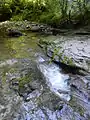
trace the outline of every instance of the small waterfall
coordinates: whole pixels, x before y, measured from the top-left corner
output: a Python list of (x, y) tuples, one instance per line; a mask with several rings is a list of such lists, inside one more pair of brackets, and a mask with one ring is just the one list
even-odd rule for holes
[(57, 65), (53, 63), (46, 62), (46, 60), (45, 60), (41, 57), (40, 56), (38, 60), (39, 62), (39, 68), (41, 72), (42, 72), (46, 79), (47, 84), (53, 92), (57, 94), (60, 98), (65, 100), (68, 101), (70, 100), (70, 94), (69, 96), (70, 89), (70, 85), (69, 87), (68, 82), (69, 78), (70, 80), (69, 75), (62, 73), (58, 65)]

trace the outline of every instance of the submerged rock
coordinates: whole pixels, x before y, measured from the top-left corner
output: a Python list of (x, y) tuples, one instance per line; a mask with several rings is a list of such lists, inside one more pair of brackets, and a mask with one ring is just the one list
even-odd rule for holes
[[(31, 37), (25, 37), (25, 43), (23, 40), (22, 48), (20, 45), (16, 44), (18, 51), (17, 50), (18, 55), (11, 59), (9, 59), (9, 56), (2, 59), (5, 59), (1, 61), (0, 62), (0, 120), (90, 120), (90, 75), (83, 76), (70, 74), (66, 75), (59, 66), (54, 64), (49, 61), (50, 59), (46, 58), (46, 56), (43, 56), (42, 53), (38, 53), (36, 52), (41, 52), (37, 50), (36, 45), (32, 47)], [(73, 60), (75, 59), (73, 58), (83, 58), (86, 62), (88, 66), (89, 64), (89, 57), (85, 57), (90, 55), (89, 54), (83, 57), (83, 49), (81, 53), (81, 54), (76, 53), (76, 55), (74, 54), (78, 48), (80, 52), (81, 47), (82, 49), (82, 44), (88, 46), (83, 48), (88, 52), (85, 53), (89, 53), (89, 37), (85, 37), (63, 36), (44, 36), (41, 35), (38, 37), (46, 39), (39, 43), (46, 51), (48, 56), (52, 57), (52, 60), (57, 61), (55, 62), (60, 63), (60, 61), (69, 67), (69, 66), (73, 66), (73, 64), (68, 64), (73, 62), (69, 60), (66, 58), (72, 56)], [(21, 31), (20, 25), (21, 27), (22, 25), (22, 30), (26, 28), (24, 24), (20, 22), (16, 23), (17, 28), (16, 29)], [(8, 50), (6, 49), (7, 43), (7, 39), (5, 40), (1, 40), (4, 41), (5, 46), (5, 50)], [(6, 55), (3, 51), (3, 50), (0, 51), (2, 52), (1, 56)], [(28, 50), (28, 55), (23, 56), (24, 50), (26, 55)], [(9, 24), (8, 28), (13, 25), (14, 25), (12, 21), (12, 24)], [(19, 42), (22, 37), (18, 38), (17, 39)], [(14, 45), (15, 44), (10, 44), (10, 48)], [(77, 66), (75, 63), (74, 68)], [(27, 42), (29, 38), (30, 42)], [(68, 55), (65, 58), (64, 55)], [(8, 39), (10, 39), (10, 43), (11, 43), (11, 38)], [(82, 68), (86, 66), (81, 66)], [(46, 30), (47, 34), (48, 30)], [(33, 42), (36, 42), (33, 40), (32, 38)], [(69, 48), (70, 46), (70, 50), (69, 52)], [(35, 52), (33, 48), (35, 48)], [(14, 42), (17, 43), (17, 41)], [(18, 43), (21, 44), (21, 42)], [(79, 46), (76, 45), (79, 44)], [(72, 70), (75, 71), (75, 69)], [(6, 45), (5, 43), (6, 40)], [(30, 53), (33, 52), (32, 54)], [(25, 49), (24, 48), (25, 45)]]
[[(58, 119), (65, 120), (72, 120), (74, 117), (74, 120), (90, 120), (88, 119), (89, 113), (89, 105), (85, 104), (84, 103), (86, 110), (82, 111), (82, 114), (80, 114), (78, 106), (79, 106), (84, 104), (81, 104), (79, 105), (77, 105), (78, 102), (78, 96), (77, 98), (76, 96), (77, 100), (74, 104), (73, 101), (73, 100), (68, 101), (64, 101), (49, 88), (55, 85), (54, 84), (49, 86), (49, 80), (48, 82), (44, 79), (47, 79), (44, 72), (40, 70), (34, 61), (32, 61), (29, 59), (18, 59), (14, 60), (7, 60), (10, 61), (10, 64), (6, 62), (7, 63), (0, 66), (1, 70), (5, 70), (4, 76), (0, 70), (1, 79), (0, 77), (0, 79), (2, 82), (2, 86), (0, 89), (0, 120), (31, 120), (29, 119), (36, 120), (60, 120)], [(89, 82), (88, 85), (85, 83), (86, 86), (83, 88), (84, 84), (80, 84), (77, 86), (76, 82), (79, 78), (79, 77), (75, 79), (77, 80), (71, 79), (70, 86), (73, 88), (72, 86), (76, 86), (83, 91), (85, 87), (88, 86), (88, 90), (89, 88)], [(90, 76), (86, 76), (87, 82)], [(77, 109), (76, 110), (72, 107), (76, 105), (75, 109), (76, 107)], [(51, 73), (48, 67), (47, 69), (49, 70), (49, 72), (45, 74)], [(44, 64), (42, 63), (46, 61), (41, 61), (40, 65), (41, 64)], [(75, 97), (74, 94), (71, 94), (74, 98)], [(58, 84), (61, 84), (59, 83), (55, 84), (59, 87)], [(58, 71), (55, 69), (55, 65), (54, 67), (55, 71)], [(49, 67), (53, 68), (51, 66), (47, 66)], [(50, 80), (55, 80), (55, 78), (53, 79)], [(73, 89), (72, 88), (72, 93), (73, 93)], [(52, 77), (50, 76), (47, 78)], [(56, 73), (55, 74), (52, 75), (56, 75)], [(80, 98), (82, 98), (81, 95)], [(11, 63), (12, 61), (12, 65)], [(44, 73), (44, 77), (43, 75)], [(4, 82), (3, 80), (4, 78)]]

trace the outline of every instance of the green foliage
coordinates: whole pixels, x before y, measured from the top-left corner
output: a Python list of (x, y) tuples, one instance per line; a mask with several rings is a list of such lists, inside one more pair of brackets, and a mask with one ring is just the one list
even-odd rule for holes
[(24, 8), (24, 2), (20, 0), (12, 0), (12, 1), (9, 5), (11, 10), (12, 10), (13, 15), (17, 15), (21, 13), (21, 12)]
[(48, 15), (45, 11), (45, 13), (43, 13), (40, 17), (39, 21), (43, 23), (45, 23), (51, 25), (57, 26), (59, 24), (60, 20), (60, 16), (54, 13), (49, 13)]
[(14, 21), (22, 21), (23, 19), (23, 15), (21, 14), (16, 15), (12, 16), (13, 17), (9, 20)]
[(10, 19), (12, 12), (8, 3), (7, 3), (3, 0), (1, 1), (0, 2), (0, 21), (4, 21)]
[(68, 6), (69, 8), (68, 0), (60, 0), (60, 6), (61, 16), (62, 18), (66, 18), (67, 16)]
[(90, 4), (89, 0), (70, 0), (72, 1), (66, 0), (33, 0), (35, 1), (27, 0), (4, 0), (0, 2), (0, 21), (6, 20), (11, 18), (11, 20), (26, 20), (40, 22), (52, 25), (55, 27), (62, 25), (67, 26), (71, 25), (69, 24), (75, 25), (82, 24), (86, 24), (90, 23)]
[(89, 18), (90, 14), (90, 2), (87, 0), (75, 0), (77, 1), (72, 1), (72, 3), (70, 7), (71, 15), (72, 20), (80, 21), (78, 22), (81, 23), (85, 24), (88, 19), (89, 21), (90, 17)]

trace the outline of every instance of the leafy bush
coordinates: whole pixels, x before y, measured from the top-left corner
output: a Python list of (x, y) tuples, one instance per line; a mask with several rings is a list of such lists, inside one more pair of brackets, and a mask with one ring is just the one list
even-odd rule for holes
[(10, 4), (10, 8), (12, 11), (14, 16), (15, 15), (16, 15), (20, 13), (24, 8), (24, 2), (20, 0), (12, 0), (12, 2)]
[(11, 18), (11, 20), (26, 20), (40, 22), (52, 25), (52, 26), (57, 27), (62, 25), (63, 26), (70, 26), (70, 24), (76, 24), (74, 25), (82, 24), (80, 25), (89, 24), (90, 22), (90, 4), (89, 0), (56, 0), (38, 0), (34, 1), (26, 0), (2, 0), (5, 1), (1, 3), (0, 6), (0, 21), (6, 20)]
[(0, 21), (10, 20), (9, 19), (11, 18), (12, 14), (12, 10), (10, 8), (9, 4), (4, 2), (3, 0), (1, 3), (0, 1)]
[(59, 14), (51, 13), (47, 14), (47, 12), (43, 13), (40, 17), (39, 22), (44, 23), (51, 25), (55, 27), (59, 25), (60, 23), (60, 15)]

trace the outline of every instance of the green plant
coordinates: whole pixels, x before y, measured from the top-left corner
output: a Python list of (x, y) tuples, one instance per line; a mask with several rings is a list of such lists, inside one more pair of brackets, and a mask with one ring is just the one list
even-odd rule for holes
[(9, 4), (7, 3), (3, 0), (4, 1), (0, 1), (0, 21), (1, 21), (5, 20), (3, 21), (10, 19), (10, 18), (12, 15), (12, 10), (10, 8)]
[(67, 28), (71, 26), (72, 28), (73, 24), (75, 26), (86, 24), (89, 24), (90, 22), (90, 4), (89, 0), (71, 0), (73, 1), (65, 0), (34, 0), (36, 1), (30, 0), (0, 0), (0, 21), (4, 21), (7, 20), (11, 18), (11, 20), (26, 20), (33, 21), (37, 22), (44, 23), (51, 25), (54, 27), (62, 27), (60, 26)]

